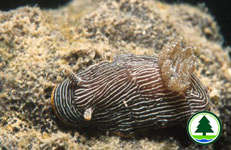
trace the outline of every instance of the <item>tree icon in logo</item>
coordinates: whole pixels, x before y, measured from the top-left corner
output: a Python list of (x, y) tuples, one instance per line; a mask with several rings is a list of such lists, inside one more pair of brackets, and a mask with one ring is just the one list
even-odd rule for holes
[(197, 130), (194, 132), (199, 133), (203, 133), (203, 136), (206, 136), (206, 133), (213, 133), (214, 131), (212, 129), (211, 125), (208, 123), (210, 123), (208, 119), (207, 119), (204, 115), (200, 121), (199, 120), (199, 125), (197, 126)]

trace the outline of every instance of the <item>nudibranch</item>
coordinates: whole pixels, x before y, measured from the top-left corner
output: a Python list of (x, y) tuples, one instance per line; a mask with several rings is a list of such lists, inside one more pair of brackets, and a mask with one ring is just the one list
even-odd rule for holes
[(193, 54), (192, 48), (183, 48), (179, 42), (174, 42), (166, 45), (157, 57), (151, 56), (138, 56), (130, 54), (119, 55), (111, 62), (105, 61), (94, 65), (81, 72), (76, 74), (69, 70), (67, 73), (68, 78), (56, 86), (53, 91), (51, 100), (52, 106), (56, 114), (64, 123), (75, 126), (93, 126), (101, 130), (117, 132), (123, 135), (128, 135), (133, 134), (144, 129), (156, 128), (161, 128), (186, 122), (190, 116), (199, 111), (205, 110), (209, 110), (209, 96), (206, 88), (199, 80), (193, 72), (195, 68), (196, 58)]

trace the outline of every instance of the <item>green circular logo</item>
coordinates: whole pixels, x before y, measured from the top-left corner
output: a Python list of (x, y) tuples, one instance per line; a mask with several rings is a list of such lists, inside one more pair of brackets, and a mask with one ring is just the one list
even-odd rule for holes
[(189, 137), (195, 142), (199, 144), (205, 145), (210, 144), (214, 142), (220, 137), (222, 129), (222, 127), (220, 119), (214, 114), (210, 112), (206, 111), (202, 111), (195, 114), (188, 120), (187, 129)]

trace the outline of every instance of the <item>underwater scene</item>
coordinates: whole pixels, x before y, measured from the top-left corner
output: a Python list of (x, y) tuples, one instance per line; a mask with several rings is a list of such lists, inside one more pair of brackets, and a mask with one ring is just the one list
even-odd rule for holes
[[(0, 1), (0, 149), (7, 150), (145, 150), (178, 150), (185, 149), (189, 150), (200, 149), (214, 150), (221, 149), (231, 149), (231, 47), (231, 18), (229, 10), (230, 2), (226, 0), (222, 1), (158, 0), (54, 0), (48, 2), (43, 0), (33, 1), (28, 0), (22, 1), (10, 0), (4, 4)], [(221, 124), (219, 138), (214, 140), (218, 136), (210, 118), (199, 119), (193, 129), (195, 132), (194, 137), (198, 142), (193, 141), (188, 134), (188, 122), (191, 116), (200, 111), (207, 111), (216, 115), (220, 120)], [(203, 145), (197, 143), (201, 142), (209, 142), (215, 140), (211, 144)]]

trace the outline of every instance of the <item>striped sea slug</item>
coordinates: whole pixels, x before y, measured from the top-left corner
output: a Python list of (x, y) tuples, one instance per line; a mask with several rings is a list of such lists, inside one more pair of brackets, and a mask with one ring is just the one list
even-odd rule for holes
[(206, 89), (197, 78), (193, 72), (195, 64), (195, 58), (191, 48), (183, 48), (179, 42), (175, 42), (167, 45), (163, 48), (158, 57), (129, 55), (129, 54), (117, 56), (112, 62), (102, 62), (92, 66), (82, 72), (76, 74), (71, 71), (67, 71), (68, 78), (54, 88), (51, 100), (52, 106), (57, 116), (65, 123), (75, 126), (93, 126), (99, 129), (103, 130), (116, 132), (124, 135), (133, 134), (140, 130), (154, 128), (161, 128), (182, 123), (186, 121), (190, 116), (196, 112), (209, 109), (209, 97)]

